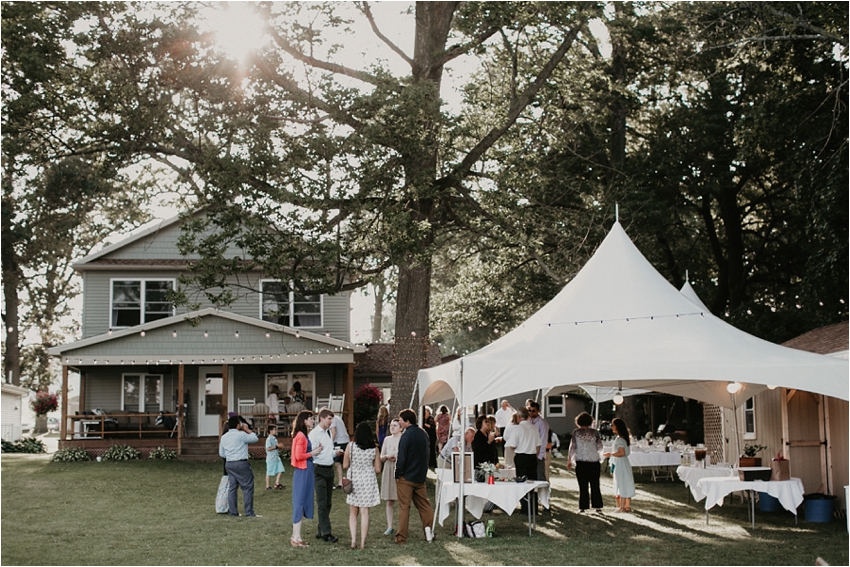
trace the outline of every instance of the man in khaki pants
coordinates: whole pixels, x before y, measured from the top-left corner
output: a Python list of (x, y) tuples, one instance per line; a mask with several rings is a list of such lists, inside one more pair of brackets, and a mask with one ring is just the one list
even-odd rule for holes
[(403, 544), (407, 542), (411, 501), (416, 506), (425, 532), (425, 538), (430, 543), (433, 539), (432, 525), (434, 514), (427, 495), (425, 482), (429, 465), (429, 439), (427, 433), (417, 425), (417, 415), (412, 409), (406, 409), (399, 413), (399, 424), (403, 431), (400, 441), (395, 473), (399, 508), (399, 517), (398, 530), (395, 540), (395, 544)]

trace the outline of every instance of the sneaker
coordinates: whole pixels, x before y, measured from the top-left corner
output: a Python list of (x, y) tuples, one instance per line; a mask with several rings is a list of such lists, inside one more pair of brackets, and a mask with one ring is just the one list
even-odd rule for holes
[(383, 534), (387, 536), (392, 535), (396, 532), (395, 531), (393, 528), (387, 528), (387, 530)]
[(431, 542), (432, 542), (434, 538), (432, 530), (430, 526), (426, 526), (425, 529), (425, 533), (426, 541), (430, 543)]

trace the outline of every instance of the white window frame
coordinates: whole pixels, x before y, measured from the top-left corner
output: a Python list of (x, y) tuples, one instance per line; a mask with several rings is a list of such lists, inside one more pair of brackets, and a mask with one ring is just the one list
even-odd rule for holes
[[(278, 396), (279, 398), (279, 403), (283, 402), (284, 398), (289, 396), (289, 391), (295, 381), (301, 382), (302, 390), (307, 394), (304, 396), (309, 398), (310, 404), (306, 404), (306, 409), (313, 410), (309, 405), (311, 404), (315, 405), (317, 399), (316, 386), (316, 373), (312, 371), (291, 371), (287, 372), (274, 372), (265, 374), (265, 391), (267, 396), (270, 389), (270, 380), (275, 378), (277, 382), (285, 380), (286, 385), (282, 387), (278, 383), (280, 392)], [(309, 381), (309, 388), (305, 387)]]
[[(285, 326), (304, 329), (320, 329), (324, 328), (324, 302), (325, 294), (317, 294), (319, 297), (319, 324), (310, 326), (304, 325), (295, 325), (295, 318), (296, 316), (294, 311), (295, 299), (295, 295), (293, 282), (290, 282), (288, 286), (289, 287), (288, 298), (288, 320), (285, 324)], [(259, 318), (265, 321), (264, 314), (263, 287), (265, 283), (283, 283), (279, 280), (271, 279), (260, 279), (259, 309)]]
[[(545, 417), (566, 417), (566, 405), (563, 395), (551, 396), (546, 395), (546, 413)], [(550, 404), (550, 398), (560, 398), (560, 403), (554, 404)]]
[[(156, 413), (163, 411), (165, 394), (164, 393), (164, 382), (163, 375), (152, 374), (140, 372), (138, 373), (127, 373), (122, 374), (121, 387), (121, 411), (138, 411), (141, 413)], [(139, 382), (139, 403), (135, 409), (128, 409), (125, 397), (125, 383), (128, 377), (138, 378)], [(158, 404), (151, 407), (145, 402), (147, 385), (148, 379), (155, 379), (159, 381), (160, 398)]]
[[(743, 439), (748, 440), (753, 440), (757, 438), (756, 423), (756, 406), (755, 397), (750, 397), (741, 407), (743, 418), (742, 420), (744, 429)], [(751, 417), (751, 421), (748, 422), (748, 413)]]
[[(126, 326), (113, 325), (114, 295), (115, 282), (121, 281), (136, 282), (140, 282), (140, 325), (146, 323), (145, 316), (145, 298), (147, 289), (146, 283), (150, 281), (161, 282), (170, 282), (172, 291), (176, 289), (176, 278), (148, 278), (124, 277), (110, 278), (109, 295), (110, 295), (109, 310), (109, 329), (115, 329), (130, 328)], [(177, 313), (175, 308), (172, 304), (171, 314), (168, 316), (173, 316)]]

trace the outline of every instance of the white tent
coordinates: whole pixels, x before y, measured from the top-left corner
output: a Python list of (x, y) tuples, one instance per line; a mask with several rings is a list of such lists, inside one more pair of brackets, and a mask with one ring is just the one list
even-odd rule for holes
[[(756, 338), (722, 321), (667, 282), (640, 253), (617, 222), (588, 263), (557, 296), (517, 328), (486, 347), (454, 361), (418, 372), (421, 403), (425, 404), (456, 397), (465, 405), (539, 389), (546, 391), (554, 386), (583, 384), (649, 390), (688, 397), (725, 407), (735, 407), (769, 386), (804, 390), (848, 400), (848, 361), (787, 348)], [(728, 383), (742, 384), (736, 396), (727, 391)]]

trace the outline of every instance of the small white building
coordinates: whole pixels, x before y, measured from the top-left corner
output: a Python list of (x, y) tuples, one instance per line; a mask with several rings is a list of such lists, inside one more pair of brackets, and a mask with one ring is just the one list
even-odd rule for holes
[(22, 437), (22, 418), (27, 400), (30, 390), (26, 388), (8, 383), (2, 383), (2, 412), (0, 412), (0, 419), (2, 419), (2, 441), (15, 442)]

